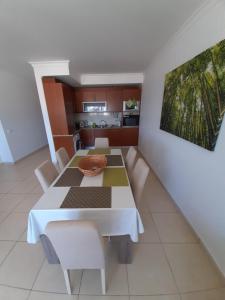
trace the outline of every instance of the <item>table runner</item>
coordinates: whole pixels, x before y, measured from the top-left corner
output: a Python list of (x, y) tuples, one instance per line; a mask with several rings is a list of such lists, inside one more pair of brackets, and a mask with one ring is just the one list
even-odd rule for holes
[(79, 170), (78, 168), (67, 168), (57, 181), (54, 186), (56, 187), (67, 186), (80, 186), (81, 183), (84, 176)]
[(127, 186), (129, 185), (127, 176), (125, 168), (106, 168), (105, 170), (104, 168), (103, 179), (103, 186)]
[(111, 150), (110, 152), (110, 148), (95, 148), (97, 149), (92, 149), (88, 151), (88, 155), (101, 154), (110, 154)]
[(61, 208), (110, 208), (111, 206), (111, 188), (109, 187), (84, 187), (86, 188), (80, 187), (72, 187), (69, 191), (60, 207)]
[(119, 155), (106, 155), (107, 161), (107, 166), (123, 166), (123, 162), (121, 156)]

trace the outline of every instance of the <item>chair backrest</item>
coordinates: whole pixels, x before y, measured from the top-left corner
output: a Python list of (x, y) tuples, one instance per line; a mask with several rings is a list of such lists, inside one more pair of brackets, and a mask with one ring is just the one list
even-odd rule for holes
[(128, 151), (125, 159), (126, 164), (129, 176), (131, 176), (131, 174), (135, 161), (137, 153), (137, 149), (136, 151), (135, 147), (131, 146)]
[(97, 227), (94, 222), (88, 221), (80, 221), (70, 220), (68, 221), (55, 221), (49, 222), (46, 227), (45, 232), (52, 244), (59, 258), (61, 264), (64, 269), (75, 269), (104, 268), (105, 264), (105, 256), (103, 243), (103, 239), (100, 235), (98, 231)]
[(69, 156), (65, 148), (63, 147), (62, 147), (56, 151), (56, 156), (60, 171), (62, 171), (65, 167), (69, 161)]
[(148, 166), (142, 158), (139, 158), (136, 163), (134, 168), (132, 172), (131, 179), (131, 184), (134, 197), (136, 203), (140, 202), (142, 194), (146, 180), (150, 170)]
[(107, 138), (95, 138), (95, 148), (108, 148), (109, 146), (109, 139)]
[(35, 174), (39, 181), (44, 192), (45, 192), (58, 175), (58, 172), (52, 162), (45, 160), (40, 166), (35, 169)]

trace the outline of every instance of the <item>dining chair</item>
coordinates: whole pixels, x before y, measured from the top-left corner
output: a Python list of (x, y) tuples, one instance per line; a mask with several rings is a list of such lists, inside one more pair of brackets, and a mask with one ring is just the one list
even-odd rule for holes
[(101, 274), (102, 292), (104, 295), (106, 291), (105, 268), (105, 254), (104, 241), (102, 237), (99, 233), (98, 229), (95, 223), (91, 221), (83, 221), (69, 220), (67, 221), (53, 221), (48, 223), (46, 227), (45, 232), (47, 236), (51, 242), (60, 261), (61, 265), (64, 275), (66, 286), (69, 295), (71, 292), (71, 288), (70, 281), (69, 270), (80, 269), (101, 269)]
[(136, 151), (135, 147), (131, 146), (130, 148), (129, 146), (129, 149), (125, 158), (125, 162), (127, 167), (128, 175), (130, 177), (132, 172), (137, 154), (137, 149)]
[(148, 166), (145, 161), (141, 158), (139, 158), (136, 163), (132, 172), (131, 177), (131, 185), (135, 201), (137, 204), (140, 203), (141, 198), (146, 180), (150, 170)]
[(59, 167), (59, 168), (61, 172), (65, 167), (69, 161), (70, 159), (68, 154), (65, 148), (63, 147), (59, 148), (56, 152), (56, 157)]
[(53, 163), (48, 160), (46, 160), (38, 167), (34, 171), (37, 178), (38, 179), (43, 190), (45, 192), (58, 175), (58, 172)]
[(109, 146), (109, 139), (107, 138), (95, 138), (95, 148), (108, 148)]

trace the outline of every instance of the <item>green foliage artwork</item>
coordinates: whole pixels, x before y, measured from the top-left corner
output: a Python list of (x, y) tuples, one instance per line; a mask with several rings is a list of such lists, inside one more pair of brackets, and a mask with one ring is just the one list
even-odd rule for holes
[(179, 137), (183, 138), (200, 146), (212, 151), (214, 150), (225, 110), (225, 39), (213, 47), (206, 50), (189, 61), (180, 66), (166, 75), (165, 79), (164, 94), (160, 128)]

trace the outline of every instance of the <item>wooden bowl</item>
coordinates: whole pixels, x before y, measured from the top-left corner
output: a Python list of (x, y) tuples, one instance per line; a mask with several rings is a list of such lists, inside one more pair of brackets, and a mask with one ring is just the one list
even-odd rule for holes
[(106, 156), (104, 155), (89, 155), (91, 156), (86, 156), (80, 159), (78, 166), (79, 170), (85, 175), (83, 176), (95, 176), (101, 173), (106, 166), (107, 162)]

